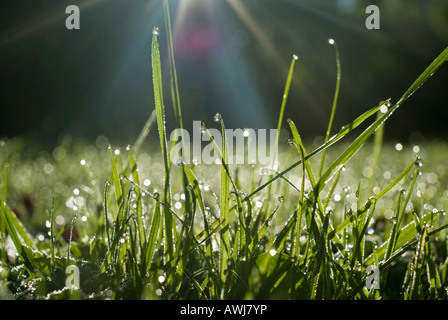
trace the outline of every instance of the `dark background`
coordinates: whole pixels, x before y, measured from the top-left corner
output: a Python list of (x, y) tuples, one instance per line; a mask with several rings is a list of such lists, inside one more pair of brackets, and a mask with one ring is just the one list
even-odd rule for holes
[[(183, 0), (170, 2), (171, 14), (175, 31), (175, 54), (185, 128), (191, 128), (193, 119), (212, 123), (214, 113), (221, 112), (228, 128), (275, 128), (289, 65), (293, 54), (298, 56), (285, 116), (293, 119), (305, 139), (324, 134), (330, 113), (336, 80), (335, 52), (326, 39), (334, 37), (340, 50), (342, 70), (341, 92), (334, 126), (335, 130), (382, 100), (390, 98), (395, 102), (448, 44), (448, 0), (402, 0), (372, 1), (350, 0), (327, 1), (307, 0), (267, 0), (227, 1)], [(168, 130), (174, 129), (174, 120), (169, 91), (166, 38), (162, 0), (19, 1), (3, 0), (0, 12), (0, 138), (22, 136), (44, 145), (52, 145), (65, 134), (87, 139), (103, 135), (123, 143), (133, 143), (154, 107), (150, 58), (151, 32), (154, 26), (160, 27), (160, 40)], [(444, 67), (402, 106), (386, 124), (386, 137), (390, 139), (406, 139), (414, 137), (448, 137), (448, 67)], [(79, 5), (81, 12), (81, 30), (65, 29), (65, 7), (71, 4)], [(381, 11), (381, 30), (366, 30), (366, 10), (368, 4), (377, 4)]]

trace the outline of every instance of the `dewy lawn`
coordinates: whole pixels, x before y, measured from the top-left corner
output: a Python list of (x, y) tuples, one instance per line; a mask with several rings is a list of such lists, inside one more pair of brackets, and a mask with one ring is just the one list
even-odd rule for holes
[[(267, 150), (278, 150), (274, 158), (262, 164), (243, 156), (238, 164), (231, 161), (234, 149), (222, 116), (201, 120), (201, 142), (205, 141), (213, 161), (186, 161), (189, 150), (187, 132), (183, 130), (181, 102), (177, 85), (168, 6), (165, 0), (164, 5), (171, 74), (162, 74), (158, 38), (163, 30), (153, 29), (151, 55), (154, 92), (154, 111), (134, 144), (123, 148), (115, 145), (104, 136), (92, 143), (67, 137), (50, 152), (41, 152), (34, 157), (25, 156), (26, 141), (16, 140), (0, 142), (0, 278), (0, 297), (18, 299), (421, 299), (447, 299), (448, 281), (446, 218), (448, 169), (446, 162), (448, 147), (447, 143), (434, 141), (416, 144), (382, 142), (390, 116), (399, 117), (407, 101), (448, 59), (448, 48), (435, 58), (397, 102), (384, 100), (339, 129), (332, 128), (338, 100), (341, 68), (336, 40), (329, 41), (335, 50), (338, 68), (334, 101), (327, 131), (321, 141), (302, 141), (299, 130), (291, 119), (283, 119), (296, 57), (292, 57), (274, 141)], [(170, 91), (178, 130), (172, 139), (165, 127), (164, 91)], [(157, 144), (149, 146), (143, 142), (151, 130), (157, 134)], [(168, 90), (162, 87), (162, 76), (169, 76), (171, 85)], [(286, 128), (290, 134), (289, 140), (280, 139), (280, 128)], [(237, 148), (247, 148), (247, 137), (242, 130), (242, 144), (235, 143)]]

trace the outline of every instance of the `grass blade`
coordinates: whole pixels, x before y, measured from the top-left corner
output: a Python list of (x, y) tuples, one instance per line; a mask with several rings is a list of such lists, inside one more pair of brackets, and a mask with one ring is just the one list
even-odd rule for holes
[[(158, 129), (163, 161), (164, 171), (164, 186), (163, 201), (167, 206), (171, 207), (170, 174), (170, 166), (169, 153), (167, 148), (167, 144), (165, 124), (165, 113), (163, 101), (162, 79), (159, 46), (157, 39), (158, 32), (158, 28), (154, 28), (152, 40), (152, 70), (153, 78), (154, 96), (156, 109)], [(174, 222), (170, 212), (164, 206), (162, 209), (162, 213), (164, 220), (164, 228), (165, 234), (164, 238), (165, 242), (166, 258), (168, 261), (174, 258), (174, 249), (173, 240), (175, 232)]]
[[(336, 85), (332, 108), (328, 126), (325, 138), (325, 143), (328, 142), (330, 135), (333, 123), (336, 110), (337, 103), (339, 95), (340, 86), (341, 78), (341, 70), (339, 50), (338, 51), (337, 43), (332, 39), (331, 38), (328, 42), (334, 46), (336, 56), (337, 74)], [(325, 158), (326, 149), (322, 150), (322, 154), (319, 171), (319, 176), (320, 178), (322, 172)]]

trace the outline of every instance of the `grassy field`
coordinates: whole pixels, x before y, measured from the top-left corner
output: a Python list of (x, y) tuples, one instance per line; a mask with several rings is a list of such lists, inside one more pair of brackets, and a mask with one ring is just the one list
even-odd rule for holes
[[(292, 58), (290, 75), (287, 79), (278, 127), (289, 130), (290, 140), (279, 139), (278, 170), (252, 165), (228, 165), (226, 143), (213, 145), (223, 161), (218, 165), (171, 164), (165, 122), (158, 30), (154, 29), (152, 43), (152, 63), (155, 109), (137, 142), (131, 146), (116, 146), (104, 136), (93, 142), (85, 142), (67, 137), (50, 152), (41, 152), (32, 157), (26, 156), (27, 142), (17, 139), (0, 143), (0, 233), (0, 297), (18, 299), (381, 299), (446, 299), (448, 286), (447, 233), (448, 220), (444, 211), (448, 203), (446, 187), (448, 180), (448, 145), (440, 141), (430, 141), (420, 144), (383, 143), (383, 131), (387, 118), (409, 98), (448, 58), (448, 48), (437, 57), (395, 104), (387, 100), (367, 111), (339, 130), (332, 128), (333, 117), (336, 112), (340, 75), (338, 67), (335, 97), (328, 128), (322, 141), (303, 142), (297, 128), (290, 119), (283, 119), (295, 57)], [(171, 95), (178, 128), (182, 128), (182, 116), (170, 33), (169, 14), (165, 6), (171, 73)], [(77, 290), (66, 286), (67, 268), (73, 265), (79, 269), (80, 282)], [(159, 144), (151, 147), (143, 144), (148, 129), (157, 129)], [(224, 119), (217, 115), (215, 122), (224, 131)], [(371, 270), (378, 281), (370, 291)], [(332, 41), (339, 66), (337, 44)]]

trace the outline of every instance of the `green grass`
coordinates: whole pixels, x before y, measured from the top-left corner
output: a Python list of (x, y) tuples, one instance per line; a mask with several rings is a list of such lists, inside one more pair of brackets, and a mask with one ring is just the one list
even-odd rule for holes
[[(166, 136), (164, 96), (158, 38), (158, 32), (154, 28), (151, 51), (155, 108), (133, 147), (122, 148), (111, 146), (103, 136), (94, 143), (65, 139), (50, 153), (41, 151), (36, 157), (25, 157), (26, 143), (19, 138), (1, 144), (0, 153), (1, 182), (0, 187), (0, 298), (21, 299), (447, 299), (447, 218), (443, 210), (448, 205), (448, 193), (444, 190), (448, 179), (448, 144), (435, 141), (417, 146), (405, 144), (401, 152), (383, 140), (385, 121), (448, 59), (448, 48), (438, 56), (394, 105), (388, 99), (366, 111), (332, 136), (332, 126), (337, 104), (341, 74), (339, 53), (335, 44), (338, 69), (335, 95), (327, 130), (321, 143), (303, 141), (295, 124), (287, 119), (292, 138), (287, 141), (276, 140), (279, 146), (278, 171), (253, 165), (232, 165), (228, 163), (224, 120), (219, 114), (215, 118), (223, 133), (223, 143), (212, 142), (222, 164), (214, 165), (171, 165), (169, 147)], [(165, 2), (169, 52), (171, 96), (178, 128), (182, 127), (180, 99), (175, 68), (168, 7)], [(70, 265), (77, 265), (80, 271), (80, 289), (67, 289), (65, 269)], [(380, 269), (380, 290), (366, 290), (367, 271), (373, 264)], [(278, 127), (284, 125), (283, 117), (295, 61), (293, 57), (283, 97)], [(159, 144), (143, 150), (143, 143), (154, 122), (158, 130)]]

